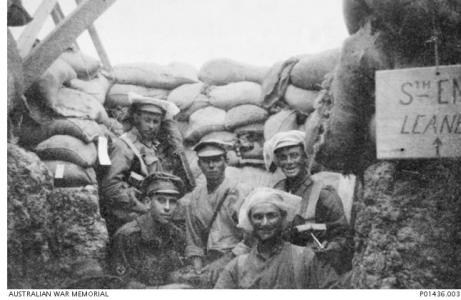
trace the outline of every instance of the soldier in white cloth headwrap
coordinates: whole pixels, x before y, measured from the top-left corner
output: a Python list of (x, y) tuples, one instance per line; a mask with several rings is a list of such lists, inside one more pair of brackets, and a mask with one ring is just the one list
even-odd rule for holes
[(266, 188), (257, 188), (246, 198), (239, 212), (239, 226), (254, 237), (258, 241), (248, 254), (239, 255), (227, 265), (216, 283), (215, 288), (230, 289), (244, 288), (253, 289), (333, 288), (336, 284), (338, 276), (331, 266), (320, 263), (315, 254), (310, 248), (297, 246), (285, 241), (282, 236), (283, 230), (293, 219), (301, 204), (301, 198), (282, 191)]

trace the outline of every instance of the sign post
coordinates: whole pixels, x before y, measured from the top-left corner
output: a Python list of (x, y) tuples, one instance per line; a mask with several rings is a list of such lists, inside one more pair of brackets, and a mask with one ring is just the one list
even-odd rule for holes
[(378, 159), (434, 158), (445, 157), (461, 157), (461, 65), (445, 66), (376, 71), (376, 142)]

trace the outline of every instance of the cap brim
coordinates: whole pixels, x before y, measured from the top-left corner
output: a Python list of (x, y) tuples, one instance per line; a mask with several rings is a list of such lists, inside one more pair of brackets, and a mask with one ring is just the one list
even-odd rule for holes
[(180, 195), (180, 192), (176, 190), (164, 189), (162, 190), (156, 190), (151, 192), (151, 194), (163, 194), (176, 195)]
[(153, 105), (143, 104), (145, 105), (138, 105), (137, 108), (140, 111), (142, 111), (157, 114), (163, 115), (165, 114), (165, 110), (157, 106)]
[(302, 145), (302, 142), (286, 141), (282, 141), (284, 142), (277, 143), (274, 147), (274, 153), (277, 150), (282, 148), (295, 146)]
[(218, 156), (222, 155), (226, 153), (224, 150), (214, 149), (210, 149), (208, 150), (203, 150), (198, 152), (197, 155), (199, 157), (211, 157)]

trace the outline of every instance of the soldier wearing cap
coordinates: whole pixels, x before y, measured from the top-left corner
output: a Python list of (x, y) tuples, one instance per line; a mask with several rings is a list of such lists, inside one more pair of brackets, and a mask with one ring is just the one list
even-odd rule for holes
[(110, 237), (122, 225), (132, 220), (147, 210), (146, 206), (138, 199), (139, 193), (139, 184), (143, 178), (155, 172), (162, 171), (180, 176), (183, 181), (190, 183), (187, 173), (182, 168), (188, 164), (176, 154), (182, 153), (182, 138), (172, 118), (179, 110), (175, 105), (167, 101), (131, 94), (129, 94), (132, 104), (130, 113), (132, 128), (117, 139), (112, 139), (109, 145), (109, 154), (111, 161), (111, 165), (104, 173), (101, 180), (101, 210), (106, 222)]
[(157, 286), (169, 283), (169, 273), (183, 266), (182, 261), (185, 245), (185, 233), (172, 222), (172, 216), (177, 205), (177, 201), (183, 195), (183, 184), (180, 178), (170, 174), (160, 172), (152, 174), (145, 178), (142, 184), (142, 203), (149, 209), (147, 213), (124, 225), (116, 232), (113, 238), (112, 247), (111, 267), (116, 275), (121, 276), (129, 286)]
[[(341, 200), (335, 189), (330, 186), (323, 186), (322, 182), (313, 181), (308, 170), (308, 158), (304, 148), (305, 132), (294, 130), (275, 134), (264, 146), (266, 166), (270, 169), (272, 163), (279, 167), (286, 177), (277, 183), (274, 188), (288, 192), (301, 197), (302, 203), (300, 210), (292, 222), (292, 227), (286, 238), (294, 244), (303, 246), (311, 244), (317, 248), (317, 253), (324, 256), (335, 268), (338, 273), (343, 273), (351, 269), (351, 263), (353, 247), (351, 230), (346, 218)], [(302, 224), (312, 224), (314, 229), (300, 232), (294, 227)], [(318, 225), (323, 225), (324, 229), (318, 230), (314, 228), (319, 229)], [(320, 248), (318, 242), (323, 243)], [(317, 240), (315, 242), (313, 234)]]
[(225, 172), (227, 160), (226, 153), (229, 145), (217, 140), (206, 139), (199, 142), (194, 148), (198, 157), (198, 164), (206, 179), (206, 183), (197, 186), (190, 195), (188, 204), (186, 208), (186, 233), (187, 243), (185, 255), (192, 263), (194, 271), (198, 274), (204, 274), (211, 287), (224, 266), (239, 252), (234, 248), (242, 238), (242, 231), (237, 228), (239, 209), (244, 198), (249, 191), (247, 187), (225, 176)]

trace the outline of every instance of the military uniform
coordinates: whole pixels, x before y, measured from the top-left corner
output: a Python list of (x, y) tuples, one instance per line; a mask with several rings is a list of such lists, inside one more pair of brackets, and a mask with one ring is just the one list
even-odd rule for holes
[[(330, 243), (335, 243), (335, 253), (329, 258), (339, 274), (351, 269), (351, 262), (353, 249), (351, 229), (347, 221), (344, 211), (341, 199), (333, 187), (328, 186), (324, 187), (316, 185), (310, 178), (310, 174), (307, 174), (296, 182), (289, 183), (286, 178), (278, 182), (273, 188), (282, 190), (301, 197), (302, 199), (302, 205), (299, 212), (292, 223), (292, 229), (285, 236), (287, 240), (296, 245), (304, 246), (308, 244), (314, 244), (313, 237), (309, 233), (300, 233), (293, 229), (293, 227), (307, 222), (318, 223), (322, 223), (326, 225), (326, 230), (315, 232), (315, 235), (321, 242), (326, 241)], [(314, 192), (317, 199), (312, 199), (311, 194)], [(308, 203), (314, 200), (318, 202), (311, 204)], [(315, 191), (318, 187), (319, 191)]]
[(124, 225), (113, 236), (111, 267), (115, 274), (124, 278), (126, 282), (135, 281), (148, 286), (157, 286), (169, 283), (169, 273), (179, 268), (183, 267), (183, 256), (185, 245), (185, 233), (172, 223), (162, 224), (153, 219), (149, 214), (145, 214)]
[[(102, 178), (101, 183), (101, 208), (104, 219), (105, 218), (110, 236), (122, 225), (133, 220), (140, 214), (144, 212), (140, 206), (137, 198), (140, 192), (138, 187), (130, 178), (134, 173), (144, 177), (158, 171), (169, 171), (163, 167), (164, 161), (160, 155), (161, 146), (158, 141), (154, 141), (151, 148), (142, 143), (137, 129), (134, 127), (119, 139), (114, 139), (110, 145), (109, 149), (111, 164)], [(134, 147), (138, 153), (133, 150)]]

